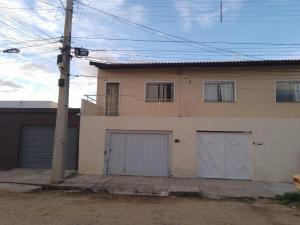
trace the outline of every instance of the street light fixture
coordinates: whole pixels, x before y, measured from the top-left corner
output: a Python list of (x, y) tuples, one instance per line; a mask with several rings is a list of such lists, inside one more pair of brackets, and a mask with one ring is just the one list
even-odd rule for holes
[(1, 52), (6, 53), (14, 53), (12, 54), (16, 53), (20, 53), (20, 49), (14, 48), (10, 48), (12, 49), (6, 49)]

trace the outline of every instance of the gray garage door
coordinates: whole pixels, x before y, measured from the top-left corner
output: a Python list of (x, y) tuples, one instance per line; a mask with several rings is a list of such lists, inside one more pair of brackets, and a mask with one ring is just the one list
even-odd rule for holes
[(124, 175), (145, 176), (169, 176), (169, 168), (168, 164), (169, 154), (169, 134), (157, 133), (114, 133), (109, 133), (107, 150), (108, 152), (106, 159), (106, 174)]
[[(40, 127), (28, 126), (28, 127), (22, 127), (21, 142), (19, 160), (19, 167), (24, 168), (29, 168), (50, 169), (52, 165), (53, 146), (54, 138), (54, 127)], [(77, 163), (77, 146), (78, 132), (77, 128), (69, 128), (68, 142), (68, 146), (66, 156), (66, 168), (70, 170), (75, 170)]]

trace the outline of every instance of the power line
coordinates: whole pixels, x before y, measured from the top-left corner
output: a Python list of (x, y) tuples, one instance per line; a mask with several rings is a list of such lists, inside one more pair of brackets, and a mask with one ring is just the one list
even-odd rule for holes
[[(281, 5), (290, 6), (293, 5), (291, 4), (284, 2), (280, 2), (272, 0), (268, 1), (265, 1), (261, 0), (259, 1), (243, 1), (243, 4), (255, 7), (260, 7), (260, 5), (266, 5), (266, 3), (271, 3), (267, 5), (269, 6), (272, 5), (277, 5), (283, 6)], [(170, 3), (173, 3), (173, 1), (168, 1), (164, 0), (166, 1), (154, 2), (144, 2), (140, 4), (142, 5), (149, 6), (163, 6), (170, 7)], [(197, 7), (197, 6), (201, 7), (205, 7), (209, 6), (210, 7), (219, 3), (218, 1), (213, 2), (211, 1), (194, 1), (196, 0), (192, 1), (193, 5), (193, 6)], [(226, 0), (222, 2), (226, 5), (231, 5), (235, 7), (236, 7), (237, 2), (235, 1), (226, 1)], [(107, 5), (109, 6), (114, 5), (120, 5), (120, 3), (119, 1), (115, 2), (111, 0), (110, 2), (105, 2), (104, 6)], [(127, 0), (126, 3), (128, 5), (135, 5), (140, 3), (139, 1), (131, 1)], [(299, 5), (299, 1), (298, 3), (294, 3), (292, 4)], [(255, 5), (251, 5), (252, 2)]]
[(40, 7), (35, 8), (21, 7), (1, 7), (1, 9), (12, 10), (32, 10), (32, 11), (37, 9), (40, 10), (45, 11), (43, 10), (48, 11), (53, 11), (57, 10), (57, 8), (53, 9), (54, 8), (38, 8)]
[[(20, 20), (20, 18), (24, 18), (15, 12), (14, 15), (9, 15), (11, 14), (0, 9), (1, 13), (2, 11), (2, 16), (6, 17), (9, 21), (15, 25), (13, 26), (12, 26), (6, 23), (6, 25), (7, 25), (12, 28), (18, 32), (21, 30), (24, 34), (28, 35), (27, 32), (29, 32), (32, 37), (32, 35), (37, 36), (43, 38), (52, 38), (48, 36), (50, 35), (45, 35), (45, 33), (40, 30), (40, 28), (35, 26), (31, 24), (26, 23), (25, 20)], [(0, 5), (4, 5), (5, 7), (5, 3)], [(19, 29), (22, 27), (23, 27), (23, 29)]]
[(83, 39), (96, 40), (100, 39), (101, 40), (120, 41), (124, 41), (141, 42), (147, 42), (170, 43), (178, 43), (182, 42), (193, 43), (199, 43), (218, 44), (222, 44), (241, 45), (260, 45), (287, 46), (300, 46), (300, 43), (281, 43), (261, 42), (241, 42), (221, 41), (183, 41), (169, 40), (141, 39), (120, 38), (116, 38), (98, 37), (94, 37), (76, 36), (71, 38), (78, 39)]
[(66, 10), (66, 9), (62, 1), (63, 0), (59, 0), (60, 3), (62, 8), (65, 10)]
[(27, 35), (28, 34), (23, 31), (24, 30), (19, 30), (15, 27), (9, 24), (8, 23), (1, 20), (0, 19), (0, 23), (1, 23), (10, 28), (10, 30), (17, 31), (18, 32), (22, 32), (22, 33)]
[[(43, 87), (42, 85), (38, 85), (38, 87), (28, 96), (30, 97), (34, 95), (36, 95), (37, 92)], [(46, 61), (43, 63), (38, 66), (43, 66), (47, 65), (51, 62), (56, 59), (56, 57), (54, 58), (49, 59), (51, 60)], [(49, 72), (50, 73), (51, 73), (55, 70), (53, 68), (55, 68), (54, 66)], [(49, 76), (47, 76), (48, 80), (47, 78), (47, 83), (49, 80)]]
[(36, 0), (50, 6), (57, 8), (62, 8), (58, 6), (43, 0)]
[[(88, 49), (89, 51), (94, 52), (140, 52), (150, 54), (170, 55), (170, 53), (174, 53), (187, 54), (191, 56), (193, 56), (189, 54), (194, 53), (202, 53), (206, 51), (200, 50), (185, 50), (165, 49)], [(261, 52), (259, 55), (259, 51), (257, 54), (257, 51), (254, 51), (255, 54), (254, 54), (250, 52), (252, 56), (262, 57), (265, 56), (269, 55), (276, 56), (281, 56), (288, 55), (288, 56), (291, 55), (286, 53), (296, 53), (299, 51), (295, 51), (275, 52)], [(225, 53), (224, 52), (222, 56), (231, 56), (231, 54)], [(246, 52), (249, 53), (249, 52), (250, 51)]]
[[(278, 11), (277, 9), (272, 8), (268, 10), (251, 10), (247, 9), (247, 11), (242, 11), (243, 15), (246, 14), (256, 13), (271, 14), (277, 13), (285, 15), (299, 15), (297, 14), (293, 14), (291, 13), (296, 13), (300, 11), (300, 6), (299, 8), (287, 9), (282, 11)], [(176, 17), (179, 15), (175, 14), (172, 14), (170, 15), (166, 13), (173, 12), (174, 12), (174, 9), (172, 8), (168, 8), (170, 9), (155, 9), (155, 13), (149, 13), (145, 15), (149, 16), (168, 17)], [(202, 15), (202, 14), (206, 14), (216, 12), (218, 12), (217, 9), (206, 10), (204, 11), (195, 10), (195, 8), (192, 9), (196, 11), (192, 11), (188, 14), (182, 15), (179, 16), (185, 18), (194, 17), (198, 17)], [(113, 10), (109, 8), (101, 7), (101, 10), (111, 10), (115, 13), (123, 13), (125, 12), (121, 9), (113, 9)], [(228, 12), (227, 15), (230, 15)]]
[[(20, 21), (18, 17), (17, 19), (15, 16), (10, 15), (6, 12), (0, 9), (0, 13), (1, 12), (3, 13), (1, 15), (8, 21), (6, 22), (0, 21), (5, 24), (14, 30), (18, 32), (22, 31), (21, 32), (27, 35), (30, 34), (31, 36), (33, 35), (45, 38), (45, 36), (40, 34), (42, 32), (35, 27), (36, 26), (29, 25), (23, 21)], [(6, 23), (8, 22), (12, 23), (10, 24)], [(39, 34), (36, 33), (39, 32)], [(12, 24), (14, 25), (11, 25)]]
[(62, 37), (52, 37), (54, 38), (50, 38), (38, 39), (30, 40), (19, 42), (15, 42), (3, 44), (0, 45), (0, 47), (10, 45), (15, 45), (26, 44), (36, 42), (43, 42), (53, 40), (59, 39)]
[[(269, 1), (269, 2), (260, 1), (252, 2), (243, 1), (242, 6), (246, 3), (253, 3), (252, 7), (246, 9), (242, 11), (242, 15), (231, 15), (229, 12), (224, 15), (226, 21), (223, 22), (230, 23), (247, 23), (256, 22), (275, 23), (300, 22), (299, 17), (296, 17), (300, 14), (291, 14), (288, 12), (300, 12), (300, 9), (297, 4), (279, 4), (280, 2)], [(154, 3), (144, 2), (139, 5), (149, 7), (156, 6), (155, 12), (160, 12), (160, 14), (146, 14), (147, 16), (156, 17), (150, 20), (153, 22), (169, 23), (180, 22), (186, 22), (186, 18), (190, 22), (219, 22), (218, 15), (218, 8), (211, 8), (213, 4), (213, 6), (217, 6), (218, 2), (213, 3), (212, 5), (210, 1), (205, 2), (211, 4), (207, 5), (202, 1), (197, 3), (196, 5), (194, 0), (189, 6), (191, 15), (179, 15), (175, 14), (171, 15), (167, 12), (173, 12), (177, 7), (170, 7), (170, 3), (164, 2)], [(121, 6), (120, 2), (108, 2), (101, 5), (101, 11), (110, 10), (112, 6)], [(236, 9), (236, 1), (223, 1), (226, 6), (226, 9)], [(246, 13), (257, 12), (264, 13), (262, 14), (268, 18), (260, 19), (256, 14), (250, 15)], [(121, 5), (125, 6), (136, 5), (140, 2), (127, 2)], [(293, 17), (297, 19), (277, 20), (275, 19), (279, 16), (289, 18)], [(123, 10), (118, 8), (113, 10), (114, 13), (127, 13)], [(200, 11), (196, 9), (203, 8), (207, 8), (208, 6), (211, 10)], [(237, 20), (237, 18), (244, 18), (249, 19), (253, 18), (255, 20)], [(283, 6), (291, 7), (291, 9), (285, 9), (283, 12), (281, 11)], [(207, 14), (212, 12), (216, 12), (214, 16), (209, 15), (209, 18), (207, 18)], [(201, 21), (201, 14), (205, 14), (204, 15), (206, 19)], [(276, 6), (277, 2), (280, 8), (272, 8), (271, 6)], [(261, 9), (261, 6), (265, 6), (269, 8), (266, 9)], [(273, 4), (266, 5), (263, 3), (271, 3)], [(253, 8), (254, 5), (257, 9)], [(262, 3), (264, 4), (257, 4)]]
[(82, 77), (93, 78), (97, 78), (97, 76), (87, 75), (78, 75), (74, 74), (76, 75), (69, 75), (72, 77)]
[[(99, 9), (88, 5), (77, 0), (73, 0), (76, 2), (86, 7), (94, 10), (111, 17), (117, 20), (134, 26), (138, 28), (156, 35), (162, 38), (168, 39), (171, 40), (177, 39), (185, 41), (192, 41), (196, 43), (194, 44), (198, 44), (207, 48), (216, 49), (214, 50), (208, 50), (206, 51), (212, 52), (216, 52), (216, 53), (221, 51), (226, 52), (228, 52), (235, 55), (243, 56), (248, 58), (252, 58), (252, 56), (248, 55), (244, 55), (238, 52), (233, 51), (229, 51), (225, 49), (219, 47), (215, 47), (211, 46), (181, 37), (176, 35), (170, 34), (166, 32), (158, 30), (159, 29), (154, 28), (141, 24), (137, 23), (121, 17), (105, 11)], [(191, 47), (195, 47), (194, 45), (190, 45)], [(188, 45), (185, 43), (181, 43), (186, 45)]]
[(19, 47), (19, 49), (29, 48), (43, 46), (43, 45), (47, 45), (51, 44), (52, 45), (53, 44), (60, 43), (60, 41), (53, 41), (55, 42), (51, 42), (45, 43), (37, 44), (26, 46)]

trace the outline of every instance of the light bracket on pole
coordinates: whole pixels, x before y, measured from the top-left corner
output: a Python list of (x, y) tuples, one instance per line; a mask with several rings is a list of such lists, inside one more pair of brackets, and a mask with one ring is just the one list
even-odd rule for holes
[(89, 54), (89, 50), (81, 47), (82, 48), (75, 47), (74, 50), (75, 56), (80, 58), (81, 57), (87, 57)]

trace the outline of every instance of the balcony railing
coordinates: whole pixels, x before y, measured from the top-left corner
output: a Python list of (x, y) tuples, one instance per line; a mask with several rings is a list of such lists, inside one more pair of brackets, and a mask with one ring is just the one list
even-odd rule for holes
[(145, 101), (145, 99), (137, 98), (136, 96), (124, 95), (115, 96), (103, 95), (85, 95), (86, 100), (83, 102), (82, 109), (82, 113), (85, 115), (110, 116), (181, 116), (183, 111), (181, 102), (175, 99), (165, 100), (161, 101), (157, 100)]

